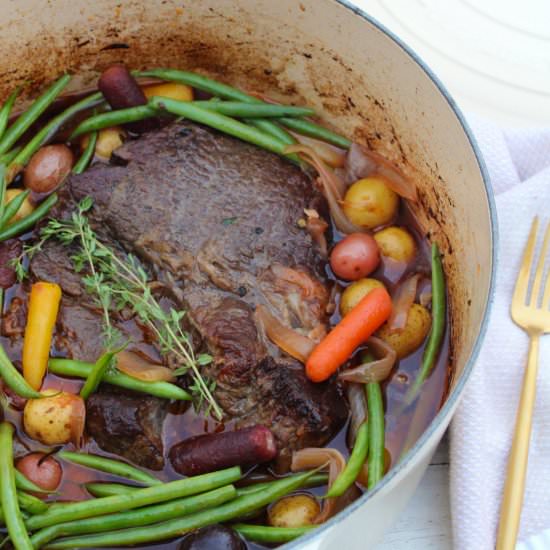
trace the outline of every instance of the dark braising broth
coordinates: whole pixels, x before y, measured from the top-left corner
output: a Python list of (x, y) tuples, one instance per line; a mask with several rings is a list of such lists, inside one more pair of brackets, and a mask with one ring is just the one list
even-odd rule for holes
[[(426, 378), (421, 387), (420, 398), (416, 394), (409, 400), (410, 391), (419, 375), (420, 369), (425, 353), (425, 348), (430, 345), (431, 338), (426, 330), (421, 338), (422, 343), (411, 353), (400, 360), (395, 361), (390, 373), (380, 381), (384, 403), (384, 422), (385, 438), (384, 467), (386, 471), (396, 465), (405, 452), (414, 444), (436, 415), (446, 395), (450, 375), (449, 354), (449, 337), (448, 312), (443, 312), (446, 319), (443, 338), (437, 345), (433, 362), (426, 373)], [(388, 292), (392, 297), (395, 304), (404, 282), (419, 273), (417, 278), (418, 288), (415, 284), (413, 291), (414, 295), (406, 306), (410, 309), (412, 300), (423, 302), (427, 307), (426, 311), (433, 310), (430, 281), (433, 256), (430, 256), (430, 245), (418, 226), (404, 198), (400, 198), (397, 212), (390, 216), (390, 220), (376, 226), (377, 231), (384, 227), (393, 226), (404, 228), (413, 237), (416, 247), (413, 258), (405, 262), (397, 262), (385, 261), (383, 257), (379, 265), (377, 255), (375, 269), (369, 269), (367, 274), (356, 278), (361, 280), (365, 278), (376, 279), (383, 283)], [(172, 454), (167, 452), (188, 438), (205, 433), (216, 433), (229, 432), (254, 423), (243, 421), (240, 413), (233, 412), (229, 414), (224, 410), (225, 417), (223, 421), (215, 419), (213, 414), (206, 415), (204, 407), (199, 411), (194, 408), (189, 401), (171, 401), (168, 407), (162, 425), (162, 433), (164, 468), (152, 470), (147, 468), (142, 464), (135, 464), (144, 471), (148, 471), (163, 482), (182, 479), (182, 472), (177, 472), (173, 466)], [(322, 238), (318, 240), (319, 234), (315, 235), (311, 232), (313, 241), (308, 245), (310, 249), (316, 250), (316, 258), (314, 262), (319, 262), (320, 267), (314, 265), (302, 266), (312, 272), (321, 274), (312, 276), (308, 275), (304, 284), (303, 272), (292, 268), (288, 272), (284, 272), (287, 279), (283, 279), (287, 289), (290, 284), (293, 294), (276, 294), (284, 301), (287, 297), (289, 302), (301, 298), (296, 298), (296, 288), (300, 288), (300, 284), (310, 285), (306, 291), (308, 308), (311, 304), (311, 293), (317, 293), (315, 286), (317, 282), (316, 276), (322, 277), (322, 270), (325, 269), (326, 279), (327, 296), (333, 286), (337, 289), (332, 295), (329, 301), (325, 303), (321, 297), (319, 303), (326, 306), (330, 314), (326, 316), (323, 310), (319, 315), (319, 319), (328, 319), (328, 329), (337, 326), (341, 326), (342, 316), (339, 306), (344, 289), (355, 284), (354, 280), (346, 280), (336, 275), (333, 269), (342, 274), (342, 269), (349, 269), (348, 265), (338, 264), (331, 255), (330, 259), (322, 259)], [(2, 370), (0, 380), (4, 378), (3, 384), (5, 396), (3, 402), (10, 404), (9, 408), (4, 406), (4, 420), (11, 423), (15, 426), (15, 437), (14, 451), (16, 460), (31, 452), (53, 453), (54, 458), (57, 452), (63, 449), (85, 453), (90, 453), (115, 459), (130, 461), (127, 456), (120, 456), (105, 449), (105, 445), (98, 444), (87, 429), (84, 433), (80, 447), (75, 447), (74, 442), (47, 445), (30, 437), (26, 433), (22, 410), (26, 400), (21, 397), (17, 396), (17, 392), (11, 385), (8, 373)], [(4, 273), (0, 271), (0, 283), (4, 284), (5, 288), (2, 307), (2, 320), (0, 342), (10, 359), (17, 368), (21, 369), (22, 361), (23, 333), (26, 329), (25, 324), (29, 309), (28, 303), (32, 285), (39, 279), (36, 273), (41, 274), (41, 270), (34, 270), (30, 279), (29, 279), (6, 286), (2, 280)], [(273, 427), (265, 422), (267, 428), (274, 429), (278, 445), (289, 445), (290, 452), (286, 455), (285, 461), (264, 461), (264, 463), (252, 464), (242, 463), (243, 478), (235, 483), (238, 488), (256, 483), (276, 480), (287, 475), (291, 456), (302, 447), (315, 447), (315, 444), (301, 445), (298, 431), (312, 429), (305, 419), (303, 426), (298, 420), (296, 426), (291, 426), (291, 430), (297, 431), (288, 440), (282, 439), (277, 429), (276, 425), (283, 409), (277, 409), (278, 412), (273, 414)], [(45, 498), (45, 502), (68, 501), (79, 501), (93, 498), (85, 487), (85, 483), (98, 482), (106, 482), (123, 483), (140, 486), (139, 483), (132, 482), (110, 474), (81, 466), (65, 461), (60, 461), (63, 468), (63, 474), (61, 482), (55, 494), (50, 495)], [(128, 119), (128, 123), (134, 125), (126, 128), (124, 140), (131, 145), (129, 154), (123, 149), (118, 153), (114, 153), (110, 160), (111, 165), (118, 165), (116, 175), (119, 178), (124, 176), (119, 175), (134, 163), (141, 163), (143, 159), (136, 158), (131, 149), (136, 147), (140, 140), (149, 140), (148, 135), (156, 132), (167, 131), (174, 125), (180, 123), (174, 123), (172, 118), (167, 117), (165, 113), (153, 112), (150, 116), (157, 117), (149, 120)], [(130, 346), (131, 351), (140, 354), (151, 363), (168, 365), (167, 360), (163, 356), (155, 338), (154, 332), (149, 329), (144, 321), (137, 319), (135, 315), (126, 313), (124, 309), (122, 314), (113, 314), (112, 321), (126, 336), (134, 341)], [(292, 314), (283, 321), (286, 325), (287, 330), (291, 328), (289, 339), (284, 350), (297, 359), (298, 342), (304, 343), (305, 339), (313, 340), (313, 345), (319, 345), (319, 341), (324, 342), (326, 331), (322, 329), (321, 325), (309, 324), (310, 320), (301, 324), (303, 320), (298, 313), (299, 309), (288, 309)], [(84, 109), (57, 129), (51, 142), (55, 144), (69, 144), (74, 159), (78, 159), (83, 152), (81, 138), (71, 139), (71, 134), (81, 123), (86, 124), (88, 119), (97, 115), (97, 111), (106, 111), (105, 103)], [(320, 193), (314, 192), (319, 196), (315, 199), (320, 206), (313, 214), (307, 208), (302, 219), (296, 219), (296, 223), (305, 236), (309, 230), (309, 224), (312, 219), (319, 215), (326, 218), (331, 227), (326, 231), (321, 231), (321, 235), (325, 235), (328, 241), (328, 249), (331, 254), (336, 244), (345, 245), (347, 231), (342, 231), (342, 226), (333, 216), (328, 220), (328, 208), (319, 203)], [(78, 94), (74, 94), (67, 98), (62, 98), (52, 102), (42, 115), (32, 123), (29, 127), (18, 139), (17, 143), (23, 145), (27, 143), (51, 120), (54, 115), (59, 115), (72, 105), (86, 98), (89, 92)], [(300, 376), (304, 377), (302, 373), (303, 368), (298, 368), (299, 362), (292, 358), (277, 346), (281, 343), (271, 334), (269, 326), (264, 324), (260, 337), (265, 339), (266, 347), (265, 356), (273, 357), (275, 361), (282, 361), (277, 366), (278, 374), (272, 376), (283, 377), (281, 382), (268, 382), (274, 385), (278, 383), (284, 384), (284, 369), (288, 367), (292, 372), (300, 370)], [(157, 253), (156, 249), (148, 250), (149, 243), (144, 237), (141, 244), (129, 249), (138, 256), (140, 260), (144, 260), (145, 264), (151, 260), (152, 268), (146, 267), (148, 277), (156, 277), (154, 283), (167, 286), (172, 285), (172, 279), (166, 277), (160, 273), (167, 266), (169, 272), (171, 268), (168, 260), (165, 264), (163, 259), (157, 265), (154, 259)], [(51, 345), (50, 358), (84, 359), (84, 357), (72, 357), (70, 350), (83, 348), (84, 344), (80, 348), (73, 342), (74, 336), (58, 318)], [(78, 395), (84, 385), (84, 380), (54, 374), (48, 371), (44, 377), (40, 391), (51, 389), (68, 393)], [(330, 437), (325, 437), (324, 447), (337, 449), (347, 462), (350, 456), (350, 449), (346, 441), (350, 427), (350, 418), (339, 423), (336, 430), (331, 433), (329, 428)], [(198, 330), (205, 342), (212, 342), (216, 339), (209, 340), (207, 322), (200, 319), (208, 314), (203, 305), (196, 306), (194, 300), (198, 299), (193, 294), (190, 298), (184, 294), (185, 301), (190, 300), (195, 325), (188, 329), (192, 331)], [(68, 195), (62, 186), (72, 185), (72, 181), (82, 176), (70, 175), (67, 183), (61, 183), (61, 187), (56, 186), (44, 192), (37, 192), (32, 188), (30, 198), (34, 199), (36, 203), (51, 195), (54, 190), (60, 194), (62, 207), (58, 211), (59, 204), (50, 212), (57, 216), (62, 214)], [(384, 174), (379, 179), (383, 182), (390, 182), (393, 173), (400, 184), (395, 186), (403, 185), (403, 176), (386, 161), (375, 156), (370, 160), (371, 164), (370, 172)], [(339, 372), (358, 366), (364, 361), (372, 361), (381, 357), (372, 358), (367, 360), (361, 355), (365, 350), (370, 348), (365, 339), (346, 360), (341, 361), (339, 365)], [(179, 292), (190, 292), (183, 282), (172, 287), (176, 289), (174, 295), (163, 291), (158, 299), (161, 307), (164, 311), (168, 311), (176, 304), (181, 303), (181, 296), (173, 296)], [(236, 299), (248, 300), (249, 306), (253, 307), (254, 300), (258, 300), (257, 296), (261, 296), (263, 291), (247, 286), (249, 281), (255, 279), (246, 279), (246, 272), (243, 276), (243, 282), (236, 292)], [(29, 187), (30, 176), (22, 170), (29, 160), (27, 159), (23, 166), (18, 166), (10, 172), (11, 165), (8, 166), (8, 178), (14, 179), (8, 189), (16, 188)], [(28, 246), (37, 242), (42, 235), (41, 230), (47, 223), (39, 220), (37, 228), (24, 229), (12, 238), (19, 239)], [(246, 523), (261, 526), (267, 525), (271, 518), (267, 513), (268, 506), (262, 505), (256, 515), (249, 515), (242, 519), (238, 516), (234, 518), (233, 523), (242, 521)], [(66, 300), (76, 307), (81, 307), (80, 300), (82, 300), (83, 308), (92, 311), (95, 315), (101, 313), (101, 309), (96, 302), (94, 307), (84, 294), (75, 300), (74, 296), (68, 298), (64, 295), (62, 304), (67, 304)], [(101, 238), (109, 233), (101, 225), (111, 223), (110, 221), (102, 221), (101, 215), (96, 215), (97, 209), (101, 208), (101, 199), (94, 205), (92, 217), (95, 229)], [(174, 549), (179, 548), (185, 537), (164, 541), (156, 541), (149, 544), (143, 544), (142, 547)], [(118, 104), (115, 93), (112, 97), (101, 88), (115, 114), (117, 109), (130, 108), (140, 104), (139, 100), (131, 104), (130, 100), (126, 103), (119, 98)], [(237, 216), (226, 215), (221, 211), (220, 215), (221, 223), (219, 232), (230, 231), (241, 222)], [(207, 373), (213, 373), (217, 377), (216, 371), (212, 366), (217, 360), (218, 349), (211, 343), (205, 348), (204, 342), (200, 350), (195, 350), (197, 354), (202, 352), (214, 355), (214, 362), (205, 367)], [(349, 166), (349, 153), (345, 165), (337, 165), (334, 173), (344, 181), (349, 177), (350, 169), (352, 173), (354, 169)], [(294, 492), (305, 493), (321, 497), (327, 493), (327, 485), (319, 487), (300, 489)], [(366, 488), (358, 482), (352, 491), (354, 479), (350, 481), (352, 488), (347, 490), (348, 500), (352, 500), (361, 494)], [(345, 152), (342, 148), (335, 148), (333, 143), (329, 157), (324, 157), (320, 152), (321, 158), (327, 158), (325, 168), (332, 172), (330, 166), (330, 154), (339, 155), (343, 160)], [(185, 388), (192, 394), (191, 375), (187, 373), (179, 378), (178, 384), (181, 388)], [(323, 183), (314, 184), (312, 167), (317, 167), (314, 161), (301, 165), (312, 164), (307, 169), (312, 187), (316, 185), (317, 190), (323, 190)], [(351, 208), (351, 195), (346, 194), (346, 199), (339, 198), (339, 202), (344, 208), (340, 212), (340, 216), (343, 211), (348, 212)], [(112, 239), (117, 248), (116, 253), (124, 253), (122, 249), (131, 241), (123, 236), (120, 241)], [(165, 105), (154, 100), (149, 100), (149, 105), (162, 111), (175, 107), (169, 103)], [(144, 393), (133, 393), (128, 390), (117, 390), (115, 396), (132, 395), (145, 399)], [(95, 156), (90, 165), (96, 168), (107, 161), (98, 158), (98, 145), (96, 145)], [(217, 95), (213, 90), (199, 91), (200, 99), (208, 99)], [(227, 380), (220, 378), (222, 382), (222, 389), (211, 390), (213, 395), (218, 400), (224, 394), (219, 391), (225, 391), (223, 384), (227, 384)], [(77, 186), (69, 192), (73, 195), (70, 200), (74, 200), (74, 207), (81, 198)], [(186, 140), (189, 133), (197, 132), (192, 125), (191, 129), (184, 128), (177, 131)], [(242, 544), (246, 544), (246, 548), (262, 548), (267, 547), (249, 540)], [(308, 151), (297, 151), (303, 161), (311, 161)], [(338, 388), (340, 400), (347, 399), (343, 390), (346, 383), (342, 383)], [(229, 288), (223, 288), (223, 300), (227, 299), (228, 295), (234, 296)], [(149, 128), (136, 130), (136, 125), (142, 123), (151, 123)], [(277, 193), (285, 191), (273, 190), (273, 196), (275, 197), (272, 208), (277, 208)], [(336, 380), (334, 375), (326, 382), (321, 382), (336, 387)], [(303, 441), (315, 441), (315, 433), (311, 435), (305, 434)], [(192, 95), (184, 101), (172, 100), (175, 104), (190, 104), (189, 99), (193, 99)], [(177, 113), (200, 123), (204, 121), (192, 118), (191, 113)], [(206, 283), (202, 279), (198, 289), (191, 292), (202, 292)], [(259, 226), (254, 230), (258, 236), (262, 236), (263, 228)], [(29, 261), (23, 254), (22, 258), (23, 266), (27, 268)], [(120, 413), (113, 409), (113, 414), (123, 416), (127, 413), (123, 411), (123, 404)], [(284, 422), (291, 422), (290, 418), (295, 419), (291, 410)], [(315, 143), (305, 142), (305, 146), (319, 147), (319, 142)], [(211, 279), (216, 281), (215, 277), (219, 276), (219, 272), (213, 273), (208, 272)], [(266, 277), (263, 275), (257, 280), (259, 285), (263, 285)], [(366, 176), (362, 174), (357, 180), (367, 181), (370, 175)], [(150, 181), (151, 186), (160, 185), (154, 177)], [(96, 359), (103, 353), (106, 349), (97, 349)], [(7, 259), (5, 265), (0, 267), (10, 270), (13, 263), (8, 265)], [(365, 301), (366, 294), (355, 308), (361, 307)], [(210, 294), (212, 302), (217, 304), (218, 297)], [(304, 317), (311, 316), (314, 306), (310, 306), (312, 309), (307, 311)], [(120, 228), (116, 228), (113, 233), (118, 240)], [(308, 353), (309, 357), (306, 364), (310, 370), (310, 361), (313, 357)], [(153, 72), (147, 76), (151, 82), (150, 77), (161, 76)], [(244, 115), (234, 114), (236, 118), (242, 117), (243, 119), (250, 120)], [(105, 390), (105, 383), (99, 387), (99, 393)], [(221, 95), (222, 99), (236, 100), (228, 96)], [(0, 239), (5, 229), (0, 224)], [(287, 243), (279, 241), (278, 246), (285, 247)], [(87, 335), (79, 335), (82, 341), (86, 341)], [(222, 152), (226, 146), (225, 141), (220, 146)], [(5, 258), (1, 254), (2, 243), (0, 241), (0, 259)], [(198, 102), (196, 107), (200, 110), (204, 107)], [(86, 135), (91, 134), (96, 128), (92, 127)], [(256, 316), (249, 319), (256, 319), (256, 324), (261, 325)], [(246, 105), (254, 107), (255, 103), (242, 103)], [(2, 145), (2, 135), (0, 131), (0, 150)], [(244, 242), (243, 247), (254, 246)], [(181, 364), (171, 365), (171, 368), (182, 366)], [(105, 168), (100, 168), (107, 173), (107, 165), (104, 164)], [(203, 178), (210, 177), (207, 170)], [(178, 204), (173, 204), (171, 208), (179, 208)], [(364, 204), (360, 201), (353, 206), (358, 209), (357, 204)], [(127, 219), (131, 223), (132, 212)], [(269, 296), (263, 300), (269, 304)], [(253, 254), (255, 249), (251, 248), (249, 254)], [(165, 250), (166, 254), (172, 254), (172, 251)], [(295, 253), (293, 249), (290, 253), (292, 258)], [(399, 333), (404, 328), (393, 330)], [(263, 371), (258, 371), (260, 376), (264, 376)], [(96, 547), (111, 547), (107, 544)], [(16, 117), (10, 118), (12, 125)], [(60, 282), (64, 294), (63, 280)], [(303, 407), (311, 403), (304, 401)], [(87, 272), (85, 268), (79, 276)], [(405, 307), (405, 319), (408, 319), (407, 314)], [(256, 408), (264, 406), (257, 403)], [(136, 196), (136, 201), (140, 200), (140, 196)], [(195, 545), (188, 548), (199, 548)], [(15, 543), (16, 548), (22, 547)], [(187, 142), (181, 147), (187, 147)], [(187, 269), (181, 266), (177, 269)], [(130, 308), (127, 302), (125, 308)], [(87, 356), (86, 361), (92, 361)], [(213, 546), (203, 546), (208, 549)], [(214, 140), (218, 134), (214, 133)], [(301, 246), (300, 244), (296, 244), (291, 246)], [(300, 377), (300, 384), (304, 383)], [(207, 138), (200, 137), (200, 139), (206, 140)], [(320, 408), (321, 412), (327, 409)], [(338, 141), (336, 136), (333, 141)], [(172, 214), (167, 212), (167, 217)], [(328, 379), (328, 374), (323, 380)], [(360, 475), (357, 480), (362, 480)], [(231, 521), (226, 524), (231, 526)], [(206, 113), (206, 105), (203, 109)], [(342, 141), (346, 138), (338, 138)], [(110, 203), (106, 203), (110, 209)], [(304, 307), (303, 303), (298, 307)], [(328, 309), (333, 303), (332, 309)], [(306, 384), (312, 384), (308, 380)], [(251, 399), (247, 395), (246, 400)], [(256, 191), (252, 188), (251, 193)], [(347, 224), (351, 223), (348, 218)], [(132, 93), (128, 92), (130, 98)], [(256, 129), (255, 125), (250, 127)], [(372, 165), (376, 167), (373, 171)], [(162, 227), (160, 220), (158, 224)], [(136, 438), (141, 437), (139, 433)], [(199, 254), (196, 261), (199, 261)], [(301, 267), (298, 261), (297, 266)], [(267, 543), (268, 547), (273, 546)], [(116, 93), (120, 94), (120, 89)], [(227, 132), (231, 134), (231, 129)], [(272, 150), (273, 155), (276, 150)], [(31, 169), (27, 167), (27, 172)], [(291, 170), (287, 166), (286, 170)], [(357, 220), (353, 222), (357, 225)], [(181, 236), (185, 240), (185, 235)], [(69, 246), (74, 246), (74, 242)], [(264, 357), (263, 361), (268, 361)], [(222, 405), (226, 401), (221, 401)], [(233, 403), (233, 407), (238, 407)], [(281, 216), (286, 215), (282, 212)], [(43, 253), (39, 250), (38, 254)], [(0, 155), (0, 164), (2, 158)], [(277, 309), (278, 305), (273, 308)], [(161, 95), (157, 93), (153, 95)], [(253, 262), (257, 261), (253, 258)], [(220, 338), (219, 334), (216, 338)], [(231, 380), (235, 380), (234, 376)], [(322, 145), (320, 151), (322, 152)], [(376, 254), (378, 255), (378, 248)]]

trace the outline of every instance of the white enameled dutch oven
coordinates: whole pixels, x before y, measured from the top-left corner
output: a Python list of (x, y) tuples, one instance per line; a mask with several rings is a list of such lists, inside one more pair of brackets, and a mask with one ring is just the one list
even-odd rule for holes
[(384, 479), (382, 483), (310, 535), (287, 546), (292, 548), (365, 550), (374, 546), (398, 515), (417, 486), (464, 390), (483, 338), (495, 266), (495, 212), (482, 159), (464, 119), (446, 90), (418, 57), (390, 33), (350, 4), (335, 0), (205, 0), (188, 2), (163, 0), (5, 0), (0, 15), (0, 98), (4, 98), (16, 85), (31, 81), (30, 95), (66, 71), (81, 75), (74, 88), (93, 82), (104, 67), (120, 60), (135, 68), (162, 66), (202, 70), (229, 83), (314, 107), (326, 124), (392, 159), (418, 185), (420, 200), (414, 211), (425, 231), (441, 245), (450, 293), (452, 378), (450, 392), (436, 419), (404, 459)]

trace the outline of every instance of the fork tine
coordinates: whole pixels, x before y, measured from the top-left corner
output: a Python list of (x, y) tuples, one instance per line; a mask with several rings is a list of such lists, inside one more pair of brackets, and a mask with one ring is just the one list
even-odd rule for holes
[(528, 240), (525, 248), (521, 266), (516, 283), (513, 296), (513, 305), (519, 302), (524, 304), (526, 303), (531, 265), (533, 258), (539, 221), (537, 216), (533, 220)]
[(550, 236), (550, 222), (547, 226), (537, 266), (531, 294), (530, 303), (530, 307), (537, 307), (539, 300), (539, 295), (544, 268), (546, 262), (546, 258)]

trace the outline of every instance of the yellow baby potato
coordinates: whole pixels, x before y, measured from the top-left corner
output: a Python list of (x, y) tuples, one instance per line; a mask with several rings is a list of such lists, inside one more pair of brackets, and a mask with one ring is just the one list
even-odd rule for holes
[(416, 256), (416, 245), (413, 237), (406, 229), (395, 226), (390, 226), (374, 234), (374, 238), (379, 246), (382, 256), (388, 257), (401, 262), (410, 262)]
[(388, 325), (384, 324), (377, 333), (378, 336), (392, 347), (396, 352), (399, 360), (411, 354), (419, 348), (427, 336), (431, 326), (431, 314), (426, 308), (418, 304), (414, 303), (411, 307), (404, 329), (397, 331), (390, 331)]
[(399, 202), (399, 196), (387, 186), (383, 178), (377, 177), (370, 177), (359, 180), (350, 186), (345, 195), (343, 203), (343, 209), (345, 214), (351, 222), (358, 226), (371, 229), (391, 222), (397, 213)]
[(375, 288), (385, 288), (382, 282), (373, 278), (363, 278), (353, 283), (347, 287), (341, 295), (340, 304), (340, 312), (343, 317), (352, 310), (369, 292)]
[(298, 527), (313, 524), (313, 521), (320, 511), (320, 507), (316, 499), (307, 494), (297, 494), (282, 498), (275, 503), (268, 511), (268, 518), (270, 526), (279, 527)]

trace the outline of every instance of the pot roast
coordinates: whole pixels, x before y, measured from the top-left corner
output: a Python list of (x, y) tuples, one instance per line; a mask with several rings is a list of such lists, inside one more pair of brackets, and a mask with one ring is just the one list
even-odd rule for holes
[[(317, 250), (307, 232), (298, 223), (307, 207), (323, 211), (324, 203), (307, 175), (291, 163), (251, 145), (188, 122), (178, 122), (126, 143), (110, 164), (97, 163), (81, 175), (68, 178), (53, 216), (68, 217), (82, 198), (89, 195), (95, 200), (89, 219), (102, 240), (122, 253), (130, 252), (139, 258), (166, 302), (188, 312), (184, 320), (196, 350), (210, 353), (215, 358), (202, 372), (216, 382), (215, 398), (224, 411), (224, 422), (238, 428), (260, 424), (270, 428), (276, 437), (281, 468), (286, 468), (291, 451), (309, 446), (323, 446), (341, 429), (348, 412), (340, 387), (333, 379), (318, 385), (307, 380), (303, 366), (269, 342), (255, 316), (255, 308), (262, 303), (286, 325), (311, 335), (323, 335), (327, 321), (328, 287)], [(154, 469), (163, 468), (165, 452), (160, 431), (168, 409), (156, 399), (139, 395), (114, 395), (106, 386), (87, 402), (87, 431), (104, 450), (122, 455), (136, 463)], [(72, 358), (94, 362), (102, 352), (100, 313), (70, 266), (70, 249), (51, 241), (31, 260), (31, 278), (57, 282), (64, 289), (55, 342), (58, 350)], [(121, 311), (114, 321), (139, 347), (155, 341)], [(17, 335), (13, 335), (10, 348), (18, 348)]]

